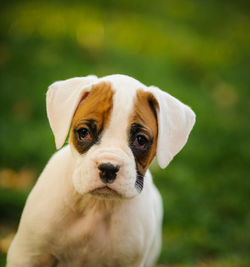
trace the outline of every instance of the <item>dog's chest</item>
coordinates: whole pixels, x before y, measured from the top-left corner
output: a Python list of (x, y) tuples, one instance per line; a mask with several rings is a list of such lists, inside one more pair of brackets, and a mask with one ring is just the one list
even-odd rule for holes
[(96, 212), (91, 212), (68, 224), (68, 227), (61, 233), (59, 233), (58, 238), (55, 242), (56, 246), (54, 247), (56, 256), (60, 262), (58, 266), (104, 266), (108, 267), (127, 266), (132, 266), (139, 262), (142, 256), (143, 246), (144, 242), (141, 239), (139, 225), (131, 225), (131, 220), (114, 215), (111, 213), (100, 214)]

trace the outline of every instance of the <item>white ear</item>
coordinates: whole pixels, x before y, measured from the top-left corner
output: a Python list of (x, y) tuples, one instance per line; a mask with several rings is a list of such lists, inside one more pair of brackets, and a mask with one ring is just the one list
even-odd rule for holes
[(159, 103), (158, 122), (158, 141), (156, 155), (158, 163), (161, 168), (165, 168), (177, 153), (182, 149), (186, 142), (195, 122), (195, 114), (192, 109), (187, 106), (172, 96), (156, 87), (150, 85), (149, 89), (154, 95)]
[(47, 92), (46, 99), (47, 111), (48, 119), (55, 138), (56, 148), (58, 149), (62, 147), (64, 143), (68, 133), (71, 123), (73, 116), (78, 105), (84, 94), (91, 90), (91, 86), (98, 78), (93, 75), (85, 77), (73, 78), (63, 81), (59, 81), (52, 84), (49, 88)]

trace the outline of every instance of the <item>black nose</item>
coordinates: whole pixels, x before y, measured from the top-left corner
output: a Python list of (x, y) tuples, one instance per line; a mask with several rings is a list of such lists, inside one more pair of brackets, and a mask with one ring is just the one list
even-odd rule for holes
[(99, 165), (98, 168), (100, 170), (99, 175), (101, 179), (105, 184), (110, 183), (111, 183), (115, 180), (117, 172), (119, 171), (119, 166), (114, 166), (113, 164), (109, 163), (103, 163)]

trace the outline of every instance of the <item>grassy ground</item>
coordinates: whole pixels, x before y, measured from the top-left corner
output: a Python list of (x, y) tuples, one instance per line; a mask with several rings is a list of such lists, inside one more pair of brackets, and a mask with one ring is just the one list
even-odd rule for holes
[(8, 243), (16, 228), (27, 194), (36, 178), (55, 149), (53, 137), (46, 117), (45, 96), (48, 85), (54, 81), (76, 76), (91, 74), (101, 76), (113, 73), (122, 73), (130, 75), (149, 85), (154, 84), (172, 94), (193, 108), (197, 115), (197, 123), (184, 149), (165, 170), (161, 170), (153, 165), (152, 170), (156, 183), (162, 194), (164, 200), (163, 247), (158, 266), (233, 267), (250, 266), (250, 215), (249, 211), (250, 167), (249, 83), (250, 35), (249, 3), (242, 1), (139, 1), (95, 1), (38, 1), (4, 1), (0, 13), (1, 42), (0, 47), (0, 125), (0, 252), (0, 267), (4, 264)]

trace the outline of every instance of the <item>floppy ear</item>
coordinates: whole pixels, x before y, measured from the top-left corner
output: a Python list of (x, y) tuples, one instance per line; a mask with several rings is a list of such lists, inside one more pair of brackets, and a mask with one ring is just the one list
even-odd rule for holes
[(63, 81), (58, 81), (52, 84), (49, 88), (47, 92), (46, 99), (47, 113), (50, 125), (53, 132), (55, 138), (56, 148), (58, 149), (62, 147), (64, 143), (68, 133), (74, 113), (79, 103), (86, 93), (87, 94), (91, 89), (91, 85), (99, 78), (93, 75), (85, 77), (73, 78)]
[(177, 153), (182, 149), (186, 142), (195, 122), (195, 114), (190, 107), (187, 106), (172, 96), (156, 87), (150, 85), (149, 90), (153, 93), (157, 100), (159, 105), (158, 116), (158, 139), (156, 155), (158, 163), (161, 168), (165, 168)]

